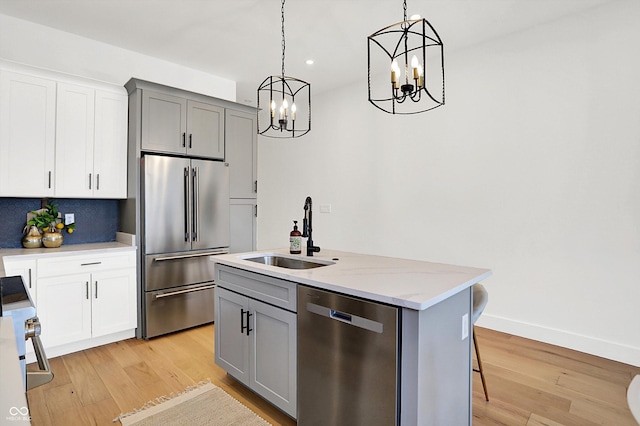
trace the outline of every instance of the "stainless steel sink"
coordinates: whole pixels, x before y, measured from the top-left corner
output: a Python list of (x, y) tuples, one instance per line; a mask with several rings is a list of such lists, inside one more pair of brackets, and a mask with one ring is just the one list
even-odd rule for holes
[(259, 256), (243, 258), (246, 260), (267, 265), (280, 267), (290, 269), (308, 269), (331, 265), (334, 262), (322, 263), (317, 261), (313, 261), (274, 255), (259, 255)]

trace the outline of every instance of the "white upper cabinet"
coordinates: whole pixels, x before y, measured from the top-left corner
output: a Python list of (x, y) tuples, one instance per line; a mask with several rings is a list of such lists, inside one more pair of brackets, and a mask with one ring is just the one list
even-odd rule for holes
[(142, 96), (142, 149), (148, 151), (179, 154), (216, 159), (224, 159), (224, 108), (209, 104), (145, 89)]
[(92, 197), (93, 181), (93, 157), (95, 94), (93, 89), (81, 86), (59, 83), (57, 94), (56, 143), (56, 165), (55, 196), (60, 197)]
[(62, 83), (58, 83), (57, 99), (56, 154), (56, 167), (55, 196), (73, 198), (126, 198), (126, 163), (127, 147), (126, 143), (127, 105), (127, 98), (124, 94), (112, 93), (88, 87)]
[(54, 155), (56, 103), (56, 81), (0, 69), (0, 197), (48, 197), (54, 195)]
[(128, 98), (125, 92), (117, 93), (96, 90), (95, 98), (94, 157), (93, 161), (95, 178), (94, 189), (94, 196), (101, 198), (127, 198), (127, 128)]
[(124, 88), (40, 70), (25, 70), (17, 73), (12, 69), (0, 69), (0, 197), (123, 198), (127, 196), (126, 178), (128, 101)]

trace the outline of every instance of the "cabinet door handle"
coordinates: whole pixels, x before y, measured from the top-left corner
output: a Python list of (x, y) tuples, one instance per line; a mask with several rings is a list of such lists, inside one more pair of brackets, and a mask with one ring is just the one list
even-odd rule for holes
[(86, 283), (86, 299), (89, 300), (89, 284), (87, 280)]
[(193, 148), (192, 147), (192, 134), (190, 134), (189, 137), (189, 149)]
[(87, 266), (94, 265), (98, 265), (102, 263), (103, 262), (100, 261), (96, 262), (91, 262), (87, 263), (83, 263), (79, 266)]
[(252, 314), (251, 314), (249, 310), (246, 311), (247, 315), (247, 336), (249, 336), (251, 331), (254, 329), (250, 328), (250, 317), (254, 315)]
[(254, 192), (257, 193), (258, 191), (258, 184), (257, 179), (254, 183)]
[(96, 279), (95, 284), (95, 299), (99, 298), (98, 297), (98, 282)]
[[(246, 335), (249, 336), (250, 332), (254, 330), (250, 327), (250, 317), (254, 314), (251, 314), (249, 310), (245, 310), (241, 308), (241, 334), (244, 334), (246, 328)], [(245, 324), (245, 313), (246, 315), (246, 327)]]
[(92, 173), (89, 173), (89, 190), (93, 189), (92, 188)]
[(52, 172), (50, 171), (48, 171), (48, 187), (50, 190), (51, 186)]
[(32, 271), (30, 267), (28, 270), (29, 284), (29, 288), (32, 288)]
[(99, 190), (99, 174), (100, 173), (96, 174), (96, 190)]
[(183, 132), (182, 139), (182, 147), (186, 147), (186, 132)]

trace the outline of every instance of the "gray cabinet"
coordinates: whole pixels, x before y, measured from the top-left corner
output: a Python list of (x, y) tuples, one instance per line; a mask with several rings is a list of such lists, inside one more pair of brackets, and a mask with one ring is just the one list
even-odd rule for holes
[(230, 198), (230, 253), (239, 253), (251, 251), (255, 251), (256, 247), (257, 227), (257, 199), (238, 199)]
[(257, 150), (256, 113), (226, 109), (225, 116), (226, 161), (229, 165), (230, 171), (231, 240), (230, 253), (236, 253), (256, 250), (257, 214)]
[(146, 151), (180, 154), (217, 159), (224, 159), (225, 154), (224, 149), (224, 108), (214, 105), (168, 94), (145, 89), (142, 93), (142, 149)]
[(230, 166), (230, 198), (256, 198), (257, 192), (257, 144), (256, 121), (256, 114), (228, 109), (225, 113), (225, 118), (226, 160)]
[[(283, 411), (295, 418), (297, 405), (296, 387), (297, 349), (296, 331), (297, 327), (297, 319), (295, 311), (296, 291), (296, 284), (290, 282), (216, 265), (217, 286), (215, 292), (215, 362), (231, 375)], [(276, 305), (265, 303), (250, 296), (258, 297)], [(294, 312), (279, 306), (294, 307)]]

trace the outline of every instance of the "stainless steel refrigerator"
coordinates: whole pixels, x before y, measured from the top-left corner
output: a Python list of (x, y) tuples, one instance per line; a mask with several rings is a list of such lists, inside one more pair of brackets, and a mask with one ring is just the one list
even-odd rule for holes
[(149, 338), (214, 321), (214, 268), (209, 256), (228, 253), (230, 241), (229, 220), (229, 168), (225, 162), (158, 155), (144, 155), (141, 160), (142, 193), (142, 249), (144, 254), (142, 316), (142, 337)]

